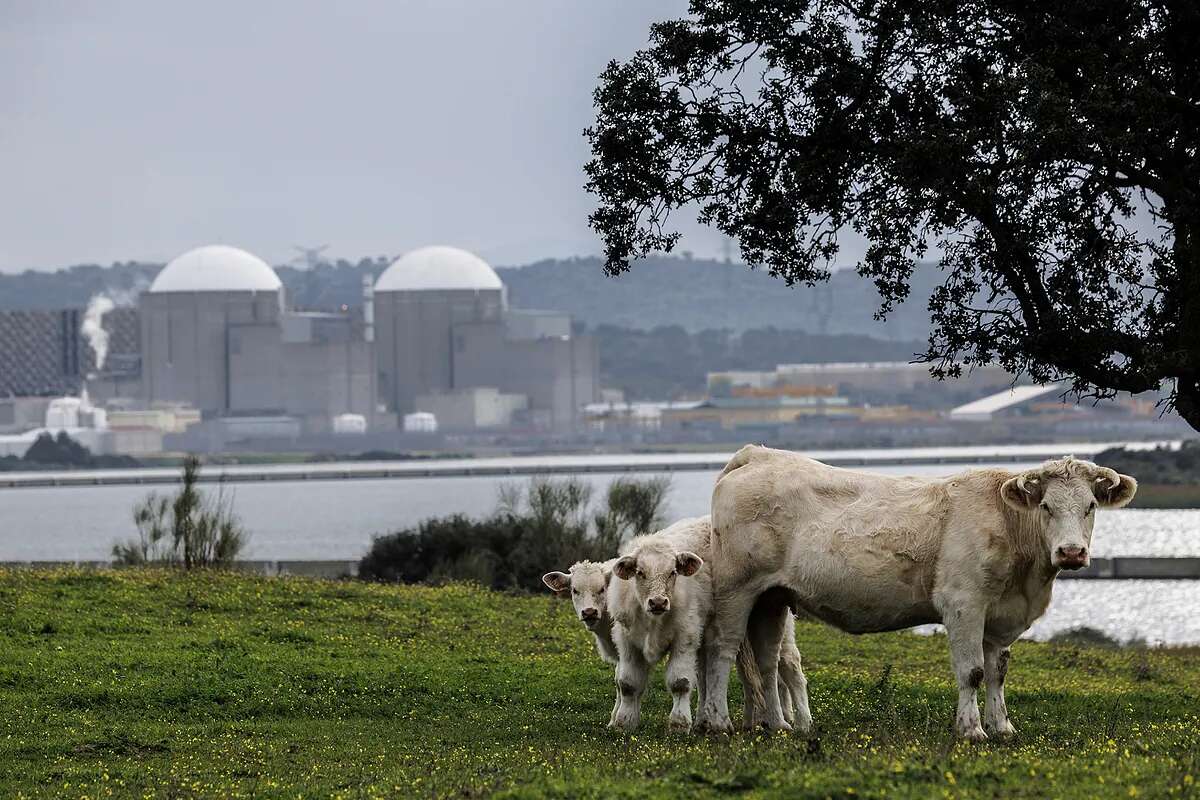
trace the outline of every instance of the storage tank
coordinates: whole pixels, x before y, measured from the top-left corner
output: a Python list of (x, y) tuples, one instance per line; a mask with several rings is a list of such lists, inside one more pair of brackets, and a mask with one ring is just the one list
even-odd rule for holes
[(57, 430), (80, 427), (80, 417), (81, 399), (74, 397), (60, 397), (51, 401), (47, 409), (45, 417), (45, 427), (51, 430)]
[(411, 433), (435, 433), (438, 429), (438, 423), (434, 414), (427, 412), (415, 412), (403, 415), (403, 431)]
[(332, 425), (333, 432), (337, 434), (364, 434), (367, 429), (367, 424), (365, 416), (360, 414), (344, 413), (333, 418)]

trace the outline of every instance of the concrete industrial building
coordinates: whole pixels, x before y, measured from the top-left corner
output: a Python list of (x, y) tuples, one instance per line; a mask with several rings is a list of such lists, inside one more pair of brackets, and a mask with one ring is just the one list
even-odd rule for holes
[(167, 264), (139, 300), (141, 331), (141, 399), (147, 407), (162, 403), (188, 403), (199, 409), (205, 418), (257, 415), (286, 415), (300, 418), (308, 431), (328, 431), (335, 416), (348, 413), (369, 416), (374, 409), (373, 366), (369, 335), (361, 315), (296, 312), (288, 309), (282, 284), (269, 264), (240, 249), (216, 245), (190, 250)]
[[(401, 415), (421, 410), (465, 424), (464, 407), (480, 408), (472, 427), (502, 426), (507, 422), (543, 429), (566, 430), (577, 424), (581, 408), (598, 397), (598, 355), (593, 337), (573, 334), (570, 316), (561, 313), (509, 309), (503, 284), (494, 270), (481, 259), (465, 251), (448, 247), (425, 247), (397, 259), (379, 278), (374, 287), (374, 317), (379, 394), (389, 411)], [(503, 399), (505, 395), (527, 397), (527, 403)], [(477, 391), (482, 389), (495, 390), (485, 401)], [(496, 407), (508, 409), (497, 416)]]
[[(420, 412), (436, 415), (438, 430), (465, 431), (490, 427), (563, 432), (577, 425), (581, 409), (598, 395), (596, 342), (590, 337), (573, 335), (570, 317), (556, 312), (510, 310), (501, 279), (487, 263), (470, 253), (450, 247), (424, 247), (394, 261), (374, 284), (366, 283), (362, 308), (333, 313), (293, 310), (278, 275), (266, 262), (239, 248), (215, 245), (190, 250), (167, 263), (133, 307), (109, 309), (99, 322), (109, 343), (107, 361), (98, 368), (81, 310), (0, 313), (0, 397), (80, 395), (86, 386), (93, 398), (115, 411), (125, 427), (145, 426), (157, 410), (179, 419), (181, 409), (193, 409), (206, 430), (196, 440), (218, 443), (244, 438), (396, 431), (400, 418)], [(15, 430), (26, 414), (13, 404), (0, 410), (0, 422)]]

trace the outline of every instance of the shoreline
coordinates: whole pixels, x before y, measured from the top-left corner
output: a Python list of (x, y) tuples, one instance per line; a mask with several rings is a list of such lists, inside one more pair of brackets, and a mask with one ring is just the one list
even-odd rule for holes
[[(296, 481), (518, 476), (642, 472), (721, 471), (733, 450), (714, 452), (587, 454), (468, 458), (422, 459), (399, 461), (341, 461), (263, 465), (211, 465), (200, 475), (200, 482), (249, 483), (271, 481)], [(878, 467), (1032, 463), (1069, 454), (1087, 458), (1112, 447), (1132, 446), (1146, 448), (1164, 442), (1142, 443), (1115, 442), (1024, 444), (910, 448), (864, 448), (807, 450), (804, 454), (835, 467)], [(0, 488), (100, 486), (174, 484), (180, 479), (176, 468), (133, 468), (127, 469), (45, 471), (0, 473)]]

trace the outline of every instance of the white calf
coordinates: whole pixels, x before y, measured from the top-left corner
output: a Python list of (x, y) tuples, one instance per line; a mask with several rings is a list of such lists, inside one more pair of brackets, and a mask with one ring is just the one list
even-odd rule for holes
[[(607, 592), (616, 558), (603, 562), (580, 561), (570, 567), (567, 573), (551, 572), (543, 575), (543, 582), (559, 597), (569, 596), (577, 616), (593, 636), (597, 652), (602, 660), (615, 666), (618, 662), (618, 652), (613, 637), (613, 619), (608, 610)], [(619, 694), (610, 715), (609, 725), (613, 724), (620, 699)]]
[(616, 665), (618, 660), (617, 650), (612, 636), (613, 620), (608, 612), (607, 591), (616, 558), (603, 562), (580, 561), (570, 567), (567, 573), (551, 572), (543, 575), (543, 581), (557, 596), (570, 598), (578, 618), (593, 635), (598, 654), (605, 662)]
[(650, 669), (665, 656), (669, 656), (665, 682), (674, 699), (668, 725), (671, 730), (690, 731), (692, 690), (697, 687), (703, 633), (711, 602), (711, 579), (697, 550), (707, 551), (711, 528), (706, 518), (684, 520), (656, 533), (637, 537), (626, 544), (612, 571), (617, 579), (610, 584), (609, 609), (615, 621), (614, 636), (619, 656), (617, 675), (619, 702), (611, 726), (627, 730), (635, 729), (640, 722), (640, 706)]

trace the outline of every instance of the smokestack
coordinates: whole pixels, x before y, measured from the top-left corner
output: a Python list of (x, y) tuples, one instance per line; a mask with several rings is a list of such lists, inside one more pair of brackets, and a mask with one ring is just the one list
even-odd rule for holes
[(373, 288), (374, 282), (372, 276), (368, 274), (363, 276), (363, 310), (364, 332), (364, 341), (369, 342), (374, 342), (374, 292)]

